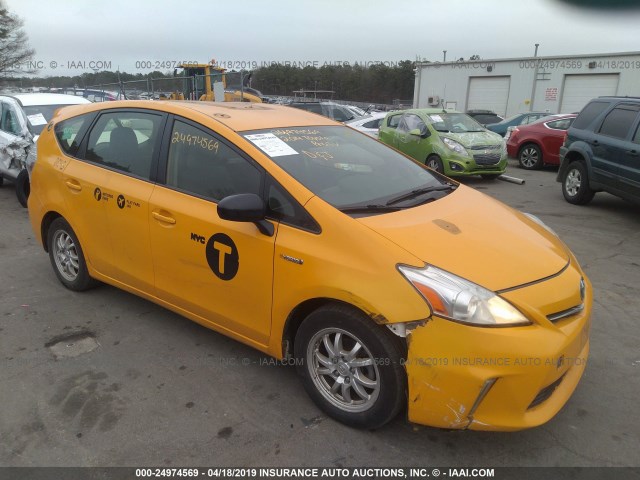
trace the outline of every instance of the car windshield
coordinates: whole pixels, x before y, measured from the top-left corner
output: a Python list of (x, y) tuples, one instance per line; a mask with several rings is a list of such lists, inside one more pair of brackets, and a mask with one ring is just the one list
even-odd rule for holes
[(35, 105), (31, 106), (24, 106), (23, 108), (27, 116), (33, 135), (39, 135), (44, 127), (49, 121), (52, 118), (55, 111), (60, 108), (69, 105)]
[(473, 132), (479, 132), (485, 130), (479, 123), (466, 114), (460, 113), (439, 113), (428, 115), (434, 129), (440, 132), (460, 133)]
[[(406, 208), (445, 196), (448, 192), (440, 187), (450, 185), (448, 179), (435, 175), (429, 170), (388, 147), (348, 127), (340, 126), (315, 126), (311, 127), (295, 127), (242, 132), (243, 137), (254, 144), (272, 160), (313, 193), (337, 208), (345, 211), (361, 207), (374, 213), (384, 213), (384, 208)], [(422, 189), (434, 189), (430, 198), (424, 196), (427, 192)], [(409, 198), (398, 201), (399, 197), (409, 194)]]

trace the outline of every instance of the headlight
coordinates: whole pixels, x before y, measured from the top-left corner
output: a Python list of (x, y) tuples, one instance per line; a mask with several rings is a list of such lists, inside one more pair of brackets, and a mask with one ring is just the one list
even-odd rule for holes
[(493, 292), (462, 278), (432, 266), (428, 265), (423, 268), (417, 268), (405, 266), (398, 266), (400, 271), (427, 301), (435, 314), (448, 319), (476, 326), (490, 326), (497, 327), (506, 326), (527, 325), (532, 324), (527, 318), (508, 302), (499, 297)]
[(461, 155), (465, 156), (469, 156), (468, 152), (467, 151), (462, 144), (451, 139), (446, 137), (443, 137), (443, 142), (448, 148)]

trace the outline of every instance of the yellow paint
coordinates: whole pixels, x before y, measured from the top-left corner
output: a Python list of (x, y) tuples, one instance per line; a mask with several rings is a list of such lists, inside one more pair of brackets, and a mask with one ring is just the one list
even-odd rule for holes
[[(53, 212), (68, 220), (80, 240), (91, 276), (141, 296), (280, 359), (283, 355), (283, 336), (288, 316), (302, 303), (319, 298), (353, 305), (371, 317), (371, 328), (387, 328), (376, 323), (398, 323), (428, 319), (408, 336), (408, 416), (412, 422), (442, 427), (513, 431), (545, 423), (564, 405), (579, 381), (587, 358), (592, 291), (587, 279), (584, 311), (553, 325), (545, 316), (580, 304), (578, 282), (584, 274), (573, 256), (556, 237), (525, 216), (476, 191), (462, 186), (441, 200), (391, 214), (354, 219), (341, 213), (296, 182), (237, 131), (302, 126), (335, 125), (331, 120), (296, 109), (247, 103), (213, 104), (198, 102), (129, 101), (64, 108), (53, 120), (54, 124), (81, 113), (119, 107), (150, 109), (172, 113), (200, 123), (243, 150), (276, 179), (313, 217), (323, 230), (319, 234), (276, 223), (273, 237), (261, 234), (254, 224), (220, 220), (214, 203), (100, 167), (63, 154), (51, 129), (41, 134), (29, 201), (30, 222), (40, 242), (44, 219)], [(533, 321), (530, 326), (503, 328), (471, 327), (433, 316), (428, 305), (396, 268), (399, 264), (421, 267), (427, 262), (496, 291), (547, 279), (500, 294)], [(220, 233), (232, 238), (240, 256), (237, 274), (228, 281), (214, 275), (213, 268), (225, 276), (232, 247), (212, 235)], [(526, 409), (538, 392), (564, 375), (563, 380), (547, 401), (532, 409)], [(498, 379), (472, 416), (468, 416), (485, 380)], [(526, 358), (539, 359), (543, 364), (526, 364)], [(194, 138), (194, 148), (210, 148)]]

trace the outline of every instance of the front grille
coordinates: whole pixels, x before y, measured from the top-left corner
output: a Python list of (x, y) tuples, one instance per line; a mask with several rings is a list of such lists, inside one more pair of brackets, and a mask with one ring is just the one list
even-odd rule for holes
[(500, 162), (501, 154), (478, 154), (473, 156), (474, 159), (477, 165), (494, 165)]
[(548, 399), (552, 395), (555, 390), (561, 383), (565, 375), (563, 375), (548, 386), (543, 388), (539, 392), (530, 404), (527, 409), (531, 409), (539, 405)]
[(547, 315), (547, 319), (552, 322), (556, 322), (563, 319), (577, 314), (583, 311), (584, 307), (584, 304), (581, 304), (562, 311)]
[(469, 147), (470, 150), (497, 150), (501, 148), (500, 144), (496, 145), (478, 145)]

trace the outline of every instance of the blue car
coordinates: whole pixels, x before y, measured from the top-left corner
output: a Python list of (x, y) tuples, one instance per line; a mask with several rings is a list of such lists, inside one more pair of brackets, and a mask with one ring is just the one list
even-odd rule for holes
[(528, 112), (524, 113), (521, 113), (508, 117), (500, 122), (486, 125), (485, 128), (499, 134), (504, 137), (507, 131), (508, 127), (529, 124), (543, 117), (551, 115), (553, 114), (549, 112)]

